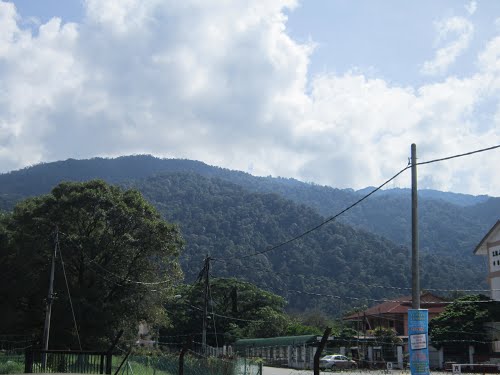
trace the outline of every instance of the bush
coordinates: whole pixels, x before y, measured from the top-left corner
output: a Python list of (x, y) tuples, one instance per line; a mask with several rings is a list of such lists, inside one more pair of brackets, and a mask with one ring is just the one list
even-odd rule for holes
[(0, 374), (19, 374), (24, 373), (24, 365), (21, 363), (16, 362), (12, 361), (7, 361), (3, 363), (0, 363)]

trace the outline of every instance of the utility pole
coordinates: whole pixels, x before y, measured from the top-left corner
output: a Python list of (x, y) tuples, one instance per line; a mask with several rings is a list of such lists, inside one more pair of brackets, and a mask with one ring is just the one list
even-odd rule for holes
[(416, 144), (411, 144), (411, 165), (412, 187), (411, 193), (412, 199), (412, 309), (420, 309), (420, 288), (419, 265), (419, 249), (418, 226), (418, 199), (417, 190), (417, 167)]
[(361, 346), (362, 348), (362, 359), (358, 349), (359, 359), (359, 360), (363, 359), (364, 361), (366, 357), (365, 352), (366, 354), (366, 349), (365, 345), (366, 341), (366, 320), (367, 322), (366, 313), (366, 309), (363, 313), (363, 342)]
[[(46, 304), (46, 311), (44, 328), (43, 337), (43, 350), (46, 351), (48, 350), (49, 342), (50, 331), (51, 317), (51, 311), (54, 298), (53, 287), (54, 281), (55, 267), (55, 263), (57, 255), (58, 241), (58, 229), (56, 226), (55, 240), (54, 249), (52, 257), (49, 285), (48, 294)], [(42, 357), (42, 368), (45, 368), (46, 362), (46, 353), (44, 353)]]
[(202, 343), (202, 350), (205, 355), (206, 352), (206, 339), (207, 323), (208, 313), (209, 291), (209, 285), (210, 263), (210, 259), (208, 254), (205, 259), (204, 272), (204, 301), (203, 320)]

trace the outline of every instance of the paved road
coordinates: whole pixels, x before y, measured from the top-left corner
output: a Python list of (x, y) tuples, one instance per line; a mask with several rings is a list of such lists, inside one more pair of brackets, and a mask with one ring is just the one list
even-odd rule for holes
[[(263, 366), (263, 375), (313, 375), (313, 370), (296, 370), (284, 368), (279, 368), (269, 367)], [(387, 375), (386, 371), (380, 370), (375, 370), (369, 371), (360, 369), (356, 371), (343, 371), (339, 372), (323, 371), (319, 374), (326, 375)], [(410, 375), (410, 371), (393, 370), (389, 375)], [(450, 375), (450, 372), (431, 371), (431, 375)]]
[[(269, 367), (263, 366), (263, 375), (313, 375), (313, 370), (298, 370), (283, 368), (279, 368)], [(354, 372), (350, 372), (344, 371), (340, 372), (322, 371), (319, 373), (323, 375), (329, 374), (327, 375), (361, 375), (361, 371)], [(394, 373), (393, 373), (395, 375), (399, 375)]]
[[(263, 369), (263, 375), (309, 375), (313, 374), (313, 370), (296, 370), (284, 368), (280, 368), (268, 367), (264, 366)], [(321, 372), (321, 374), (325, 374), (325, 372)], [(332, 374), (331, 371), (330, 374)]]

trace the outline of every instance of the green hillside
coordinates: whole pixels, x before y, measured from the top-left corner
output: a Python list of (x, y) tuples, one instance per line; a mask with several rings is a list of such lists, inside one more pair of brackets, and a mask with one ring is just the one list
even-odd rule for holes
[[(43, 164), (0, 175), (0, 208), (8, 209), (18, 198), (50, 192), (51, 187), (64, 180), (83, 181), (94, 178), (100, 178), (112, 183), (117, 183), (144, 178), (164, 173), (181, 172), (191, 172), (207, 177), (215, 177), (234, 183), (254, 192), (276, 193), (299, 204), (304, 204), (317, 210), (321, 215), (328, 217), (338, 212), (357, 200), (371, 188), (358, 192), (348, 189), (340, 189), (301, 182), (294, 179), (263, 177), (256, 177), (247, 173), (209, 166), (199, 161), (172, 159), (160, 159), (145, 155), (138, 155), (110, 159), (70, 160)], [(478, 262), (477, 258), (472, 256), (472, 250), (488, 229), (495, 223), (499, 216), (500, 198), (474, 197), (461, 194), (439, 192), (423, 190), (419, 199), (420, 225), (420, 244), (423, 252), (450, 254), (450, 250), (456, 256), (468, 262)], [(411, 216), (409, 191), (405, 189), (393, 189), (377, 193), (338, 219), (344, 222), (385, 237), (398, 244), (409, 246)]]
[[(136, 187), (157, 207), (167, 220), (178, 223), (187, 243), (185, 252), (181, 259), (188, 281), (196, 277), (206, 253), (215, 258), (213, 275), (240, 277), (284, 296), (289, 299), (289, 309), (300, 310), (316, 307), (336, 314), (364, 304), (373, 304), (375, 300), (410, 294), (409, 290), (404, 288), (410, 286), (409, 251), (379, 236), (339, 223), (330, 223), (300, 240), (262, 255), (245, 257), (287, 240), (320, 223), (324, 220), (316, 211), (303, 205), (298, 205), (275, 194), (250, 193), (238, 186), (218, 179), (205, 178), (195, 174), (171, 174), (138, 181), (131, 184)], [(465, 289), (484, 287), (484, 272), (479, 265), (464, 264), (452, 255), (437, 255), (430, 253), (422, 255), (422, 288)], [(293, 292), (293, 291), (333, 295), (340, 298), (322, 297)]]
[[(266, 254), (242, 259), (246, 255), (289, 239), (313, 227), (359, 198), (360, 194), (348, 189), (343, 190), (306, 183), (291, 179), (252, 176), (246, 173), (214, 167), (196, 161), (159, 159), (148, 156), (135, 156), (113, 159), (72, 160), (43, 164), (0, 176), (0, 209), (11, 209), (15, 201), (23, 197), (45, 193), (62, 180), (80, 181), (101, 177), (108, 182), (137, 187), (168, 219), (179, 223), (187, 245), (182, 261), (187, 280), (191, 280), (197, 275), (206, 253), (215, 258), (214, 273), (218, 276), (238, 276), (289, 298), (291, 309), (301, 310), (316, 307), (335, 313), (364, 304), (374, 304), (374, 300), (409, 294), (409, 281), (410, 201), (404, 192), (376, 194), (340, 218), (301, 240)], [(468, 206), (449, 203), (445, 200), (420, 197), (420, 228), (422, 256), (422, 288), (447, 289), (473, 289), (486, 287), (484, 259), (471, 255), (475, 245), (497, 219), (500, 206), (500, 199), (493, 198)], [(299, 294), (294, 291), (332, 295), (340, 298)]]

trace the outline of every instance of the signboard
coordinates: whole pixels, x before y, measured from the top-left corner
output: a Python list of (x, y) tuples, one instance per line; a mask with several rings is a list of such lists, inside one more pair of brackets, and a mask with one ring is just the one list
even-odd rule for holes
[(412, 349), (415, 350), (422, 349), (426, 349), (427, 347), (427, 339), (426, 334), (415, 334), (410, 336), (410, 344)]
[(411, 375), (430, 375), (429, 364), (428, 341), (428, 309), (410, 309), (408, 312), (408, 325), (410, 360)]
[(461, 374), (461, 365), (459, 364), (453, 364), (452, 366), (453, 374)]
[(391, 362), (387, 362), (386, 366), (387, 368), (387, 373), (392, 373), (393, 365), (393, 363)]

